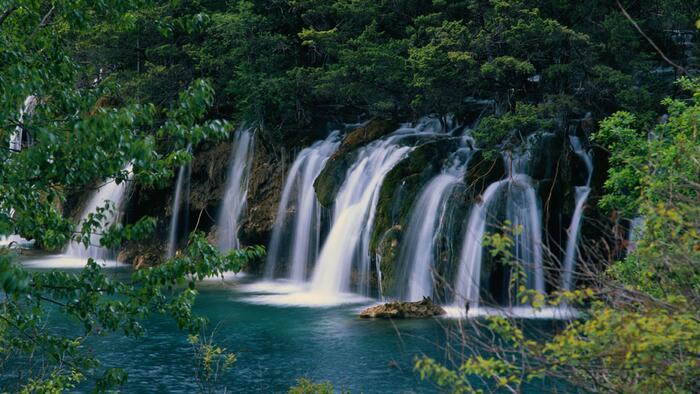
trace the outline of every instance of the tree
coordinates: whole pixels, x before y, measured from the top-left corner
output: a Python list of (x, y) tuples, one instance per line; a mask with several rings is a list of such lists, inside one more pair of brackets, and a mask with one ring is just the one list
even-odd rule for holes
[[(110, 247), (145, 236), (153, 229), (156, 220), (146, 217), (129, 226), (105, 222), (106, 211), (115, 208), (109, 201), (92, 214), (79, 229), (61, 213), (68, 193), (89, 189), (101, 182), (137, 182), (161, 187), (172, 179), (174, 166), (190, 159), (184, 147), (208, 139), (222, 139), (233, 129), (226, 122), (205, 119), (214, 97), (213, 89), (206, 80), (195, 80), (167, 109), (135, 101), (122, 102), (114, 96), (119, 87), (96, 68), (76, 62), (70, 46), (76, 36), (90, 34), (97, 21), (108, 21), (116, 26), (128, 26), (133, 20), (131, 11), (146, 4), (141, 1), (104, 1), (91, 4), (67, 0), (48, 3), (41, 1), (2, 2), (0, 25), (0, 119), (0, 235), (18, 234), (48, 249), (59, 249), (70, 239), (88, 243), (93, 233), (101, 234), (100, 245)], [(90, 354), (81, 345), (88, 336), (114, 332), (126, 335), (143, 334), (142, 320), (153, 312), (172, 316), (180, 328), (196, 333), (205, 323), (190, 312), (196, 295), (196, 281), (228, 271), (239, 271), (245, 262), (262, 255), (264, 249), (257, 247), (232, 252), (223, 256), (198, 233), (194, 233), (184, 253), (158, 267), (135, 272), (128, 281), (114, 280), (90, 259), (81, 273), (51, 272), (28, 272), (15, 262), (16, 253), (8, 247), (0, 247), (0, 283), (4, 294), (0, 305), (0, 364), (5, 373), (16, 375), (15, 389), (30, 392), (55, 392), (71, 388), (85, 379), (93, 380), (96, 390), (105, 390), (127, 379), (124, 371), (100, 369), (99, 356)], [(56, 333), (47, 323), (48, 311), (58, 312), (78, 322), (83, 331), (76, 333)], [(31, 136), (34, 144), (20, 151), (8, 150), (10, 136), (18, 127)], [(36, 97), (37, 104), (32, 114), (18, 118), (21, 103), (30, 95)], [(158, 141), (169, 141), (170, 153), (160, 153)], [(133, 170), (133, 174), (126, 173), (127, 163)]]
[[(488, 318), (483, 333), (475, 336), (464, 345), (471, 351), (454, 370), (426, 357), (416, 360), (416, 369), (422, 376), (456, 392), (479, 392), (476, 381), (483, 380), (494, 387), (517, 392), (524, 386), (541, 379), (556, 379), (587, 391), (601, 392), (695, 392), (699, 390), (700, 314), (700, 213), (698, 206), (700, 195), (700, 141), (697, 130), (700, 119), (700, 81), (682, 78), (678, 83), (693, 95), (687, 99), (667, 99), (668, 120), (652, 126), (641, 122), (631, 113), (619, 112), (604, 120), (594, 138), (610, 150), (611, 156), (607, 192), (600, 203), (607, 209), (618, 209), (629, 214), (642, 214), (644, 219), (643, 233), (634, 250), (603, 272), (593, 271), (585, 279), (591, 287), (568, 292), (556, 293), (546, 298), (521, 288), (517, 293), (537, 308), (548, 306), (578, 306), (582, 318), (569, 323), (561, 332), (536, 338), (528, 338), (521, 322), (500, 317)], [(490, 235), (485, 243), (510, 266), (519, 266), (509, 253), (508, 233)], [(606, 266), (602, 255), (599, 261), (590, 261), (589, 266)]]

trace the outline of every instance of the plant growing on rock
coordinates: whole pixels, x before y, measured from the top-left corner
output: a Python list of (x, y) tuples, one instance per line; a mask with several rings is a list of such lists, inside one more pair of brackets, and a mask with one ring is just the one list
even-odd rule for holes
[[(603, 121), (594, 138), (609, 149), (612, 156), (606, 195), (601, 202), (604, 207), (644, 215), (644, 231), (634, 250), (622, 260), (613, 262), (605, 272), (588, 269), (607, 265), (606, 257), (591, 253), (590, 267), (580, 270), (582, 279), (589, 286), (570, 292), (561, 292), (549, 297), (536, 296), (529, 301), (535, 309), (547, 306), (578, 306), (580, 317), (568, 323), (559, 333), (532, 338), (525, 335), (522, 321), (496, 317), (485, 319), (485, 333), (464, 340), (466, 351), (454, 369), (427, 358), (419, 358), (414, 366), (420, 374), (455, 392), (482, 392), (481, 383), (515, 393), (544, 379), (553, 379), (588, 392), (697, 392), (699, 379), (700, 325), (698, 289), (700, 264), (698, 198), (700, 194), (700, 145), (696, 129), (700, 118), (700, 86), (697, 80), (681, 79), (678, 83), (693, 95), (686, 99), (665, 100), (669, 115), (666, 122), (644, 128), (631, 113), (617, 113)], [(509, 258), (507, 235), (488, 236), (487, 243), (495, 254)]]

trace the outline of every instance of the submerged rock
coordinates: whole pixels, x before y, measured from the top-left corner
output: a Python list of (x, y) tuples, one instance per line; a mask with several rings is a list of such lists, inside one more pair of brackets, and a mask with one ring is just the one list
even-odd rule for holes
[(429, 298), (424, 297), (422, 301), (412, 302), (405, 302), (395, 301), (367, 308), (360, 313), (360, 317), (365, 318), (425, 318), (447, 314), (443, 308), (436, 304)]

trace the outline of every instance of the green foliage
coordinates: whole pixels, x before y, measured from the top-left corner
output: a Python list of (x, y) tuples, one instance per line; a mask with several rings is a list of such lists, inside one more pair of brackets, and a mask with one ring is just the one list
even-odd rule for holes
[(609, 177), (605, 184), (607, 192), (600, 203), (606, 208), (620, 210), (627, 215), (640, 215), (644, 217), (643, 235), (629, 256), (611, 267), (610, 273), (616, 278), (638, 289), (659, 298), (681, 295), (694, 302), (700, 301), (700, 224), (700, 208), (696, 205), (700, 194), (700, 144), (697, 132), (700, 115), (700, 86), (696, 80), (680, 79), (680, 86), (693, 94), (688, 100), (676, 99), (663, 101), (668, 109), (668, 120), (646, 129), (630, 113), (617, 113), (602, 123), (601, 130), (594, 137), (611, 151)]
[[(108, 201), (87, 216), (78, 229), (61, 211), (67, 196), (106, 182), (136, 182), (148, 187), (160, 187), (170, 184), (174, 168), (192, 159), (185, 146), (226, 138), (232, 128), (228, 122), (208, 119), (215, 95), (211, 82), (204, 79), (187, 80), (189, 86), (160, 107), (132, 97), (126, 101), (115, 98), (122, 89), (114, 77), (87, 62), (80, 62), (72, 43), (99, 33), (103, 22), (116, 32), (136, 30), (139, 20), (137, 8), (152, 5), (143, 1), (52, 1), (30, 1), (6, 1), (0, 3), (0, 140), (6, 148), (12, 135), (19, 129), (34, 142), (20, 151), (0, 150), (0, 237), (14, 233), (33, 240), (46, 249), (59, 249), (71, 238), (88, 246), (93, 234), (100, 234), (100, 246), (116, 247), (129, 240), (137, 240), (149, 235), (155, 227), (155, 218), (144, 217), (126, 226), (106, 222), (115, 203)], [(238, 273), (249, 260), (261, 258), (265, 251), (260, 246), (234, 251), (224, 256), (199, 233), (195, 233), (184, 252), (160, 266), (136, 272), (127, 280), (113, 279), (91, 258), (79, 273), (56, 271), (27, 271), (16, 263), (14, 251), (0, 246), (0, 283), (4, 295), (0, 305), (0, 367), (3, 371), (3, 389), (25, 392), (57, 392), (70, 390), (88, 380), (97, 391), (106, 391), (127, 381), (123, 369), (102, 369), (99, 358), (83, 346), (89, 336), (114, 333), (134, 337), (144, 333), (143, 321), (152, 314), (170, 315), (181, 329), (191, 333), (199, 331), (205, 322), (192, 314), (199, 280), (231, 271)], [(191, 19), (165, 20), (159, 26), (173, 34), (180, 30), (194, 35), (210, 22), (202, 14)], [(77, 325), (68, 333), (52, 329), (51, 316), (62, 315)], [(22, 103), (30, 94), (37, 99), (34, 110), (18, 116)]]
[(330, 394), (334, 393), (333, 387), (330, 382), (326, 382), (328, 381), (318, 383), (311, 380), (307, 378), (299, 378), (297, 381), (297, 385), (290, 388), (288, 392), (290, 394)]
[[(238, 272), (247, 261), (261, 257), (264, 252), (261, 246), (233, 251), (224, 257), (220, 255), (217, 248), (209, 244), (202, 233), (194, 233), (185, 252), (157, 267), (136, 271), (129, 281), (114, 280), (104, 273), (98, 264), (91, 259), (79, 274), (58, 271), (26, 273), (14, 264), (12, 269), (30, 277), (25, 287), (17, 286), (6, 289), (7, 296), (0, 318), (4, 324), (0, 328), (0, 352), (4, 357), (31, 356), (45, 363), (51, 372), (49, 377), (34, 378), (31, 368), (24, 372), (33, 380), (30, 384), (54, 384), (74, 376), (81, 376), (76, 380), (71, 378), (65, 382), (76, 382), (91, 377), (106, 388), (111, 384), (123, 383), (126, 379), (125, 374), (112, 371), (99, 378), (96, 374), (100, 363), (96, 356), (85, 352), (81, 344), (91, 335), (105, 335), (109, 333), (120, 333), (126, 336), (138, 336), (144, 334), (143, 319), (152, 314), (162, 314), (172, 317), (180, 328), (191, 333), (200, 332), (206, 321), (191, 314), (196, 295), (196, 283), (207, 277), (219, 276), (226, 272)], [(72, 318), (82, 326), (82, 332), (71, 335), (55, 335), (46, 324), (50, 310)], [(15, 368), (23, 366), (10, 364)]]
[(444, 21), (438, 26), (431, 26), (429, 18), (424, 23), (428, 26), (421, 26), (419, 18), (419, 24), (412, 36), (412, 45), (409, 49), (409, 60), (413, 73), (411, 84), (417, 92), (412, 104), (426, 112), (435, 111), (442, 114), (451, 113), (458, 113), (462, 108), (462, 102), (471, 94), (477, 77), (477, 63), (470, 51), (469, 30), (463, 21)]
[(188, 340), (192, 347), (196, 362), (195, 371), (195, 377), (198, 381), (200, 392), (220, 392), (221, 388), (217, 386), (220, 375), (230, 368), (237, 360), (235, 353), (229, 353), (226, 349), (215, 345), (212, 337), (202, 339), (199, 335), (189, 335)]
[[(474, 99), (494, 100), (499, 112), (507, 112), (524, 103), (532, 103), (551, 96), (567, 96), (571, 107), (602, 117), (621, 108), (647, 117), (655, 112), (673, 77), (651, 71), (660, 64), (658, 55), (633, 28), (614, 3), (598, 2), (584, 6), (557, 1), (419, 1), (323, 0), (242, 0), (227, 2), (155, 2), (128, 14), (123, 24), (104, 23), (96, 29), (98, 34), (77, 36), (78, 56), (96, 69), (110, 64), (110, 75), (122, 83), (122, 94), (163, 104), (175, 100), (179, 91), (200, 76), (210, 77), (217, 93), (213, 113), (233, 119), (263, 123), (262, 135), (270, 140), (294, 144), (305, 141), (309, 126), (340, 118), (356, 122), (357, 113), (405, 118), (426, 114), (472, 116)], [(698, 3), (667, 0), (661, 3), (644, 1), (635, 8), (639, 25), (667, 52), (680, 54), (683, 50), (668, 40), (669, 29), (690, 28), (695, 20), (686, 16)]]
[(695, 316), (678, 308), (681, 303), (668, 308), (649, 308), (639, 304), (630, 309), (618, 310), (598, 304), (590, 309), (585, 320), (570, 323), (561, 333), (548, 340), (526, 338), (519, 323), (500, 317), (489, 318), (487, 330), (499, 339), (500, 346), (489, 349), (491, 356), (476, 355), (468, 358), (456, 369), (449, 368), (429, 358), (416, 358), (415, 367), (422, 379), (429, 379), (451, 392), (470, 393), (483, 393), (482, 380), (490, 387), (516, 392), (522, 391), (524, 384), (548, 377), (562, 379), (587, 391), (622, 392), (697, 392), (698, 361), (695, 355), (700, 347), (699, 325)]
[[(458, 368), (449, 368), (431, 359), (417, 359), (415, 367), (423, 379), (431, 379), (440, 386), (456, 392), (482, 392), (475, 382), (485, 381), (490, 386), (518, 392), (529, 382), (540, 379), (561, 379), (586, 391), (621, 392), (695, 392), (699, 390), (700, 311), (700, 230), (698, 200), (700, 193), (700, 146), (697, 132), (700, 115), (700, 86), (696, 80), (682, 79), (678, 83), (693, 94), (689, 99), (664, 100), (669, 115), (665, 122), (646, 127), (635, 115), (621, 111), (604, 120), (594, 138), (611, 151), (609, 177), (605, 185), (607, 193), (600, 202), (606, 209), (618, 209), (627, 214), (642, 214), (644, 219), (643, 232), (633, 251), (624, 260), (615, 262), (607, 271), (589, 279), (596, 287), (549, 295), (533, 294), (520, 285), (517, 294), (537, 309), (547, 306), (578, 306), (582, 318), (568, 323), (564, 329), (549, 337), (527, 338), (520, 322), (499, 317), (487, 318), (487, 327), (494, 346), (485, 350), (489, 355), (468, 355)], [(502, 232), (488, 236), (485, 241), (492, 255), (506, 262), (512, 258), (510, 230), (506, 227)]]
[(606, 189), (611, 192), (604, 196), (600, 205), (609, 209), (613, 208), (622, 210), (626, 215), (634, 215), (639, 208), (638, 203), (641, 193), (641, 184), (648, 150), (646, 133), (638, 129), (634, 115), (626, 112), (618, 112), (601, 122), (600, 129), (594, 136), (594, 141), (602, 142), (611, 153), (609, 161), (612, 167), (605, 185)]
[(542, 120), (540, 115), (543, 110), (533, 105), (521, 103), (516, 106), (515, 111), (506, 113), (500, 116), (488, 116), (483, 119), (472, 133), (475, 138), (481, 146), (492, 149), (501, 142), (506, 142), (507, 146), (518, 145), (523, 142), (525, 137), (536, 130), (550, 126), (549, 122)]
[(630, 392), (695, 392), (698, 388), (698, 367), (700, 363), (695, 355), (700, 349), (700, 328), (695, 311), (686, 311), (681, 299), (678, 303), (667, 308), (638, 306), (637, 310), (631, 309), (616, 310), (610, 307), (595, 307), (587, 320), (574, 323), (544, 347), (543, 352), (551, 368), (561, 368), (572, 374), (571, 380), (588, 382), (589, 387), (595, 387), (597, 378), (601, 388), (607, 391)]

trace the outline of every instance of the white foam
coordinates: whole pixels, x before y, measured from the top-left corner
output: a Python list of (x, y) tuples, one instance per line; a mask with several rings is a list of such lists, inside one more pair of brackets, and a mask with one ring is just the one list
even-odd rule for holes
[(299, 291), (302, 286), (295, 284), (283, 284), (277, 283), (264, 282), (253, 284), (248, 286), (244, 286), (244, 291), (264, 293), (244, 298), (243, 301), (255, 304), (282, 306), (315, 307), (326, 307), (350, 304), (355, 304), (372, 302), (372, 299), (352, 293), (328, 293), (309, 291), (305, 290)]
[(202, 282), (212, 283), (219, 282), (235, 282), (240, 280), (246, 277), (246, 274), (242, 272), (236, 273), (228, 271), (230, 272), (224, 272), (223, 275), (211, 276), (205, 277)]
[(0, 237), (0, 246), (8, 247), (12, 245), (13, 247), (17, 247), (24, 248), (33, 246), (35, 242), (34, 240), (28, 240), (23, 238), (18, 235), (12, 234), (12, 235)]
[[(54, 268), (58, 269), (67, 268), (83, 268), (87, 263), (88, 259), (84, 257), (79, 257), (67, 255), (53, 255), (49, 256), (44, 256), (37, 258), (28, 259), (21, 262), (23, 266), (33, 268)], [(116, 268), (130, 266), (127, 264), (111, 260), (94, 259), (102, 268)]]
[(243, 292), (253, 293), (274, 294), (285, 294), (306, 292), (308, 285), (302, 283), (286, 280), (271, 280), (269, 281), (263, 281), (247, 284), (240, 287), (238, 289)]
[[(528, 306), (520, 306), (516, 307), (505, 308), (491, 307), (484, 307), (470, 308), (466, 317), (470, 318), (494, 316), (499, 316), (511, 318), (528, 319), (565, 320), (571, 320), (576, 318), (580, 315), (575, 309), (568, 307), (549, 307), (536, 309)], [(465, 318), (465, 312), (464, 308), (451, 306), (449, 307), (443, 307), (447, 313), (446, 318)]]

